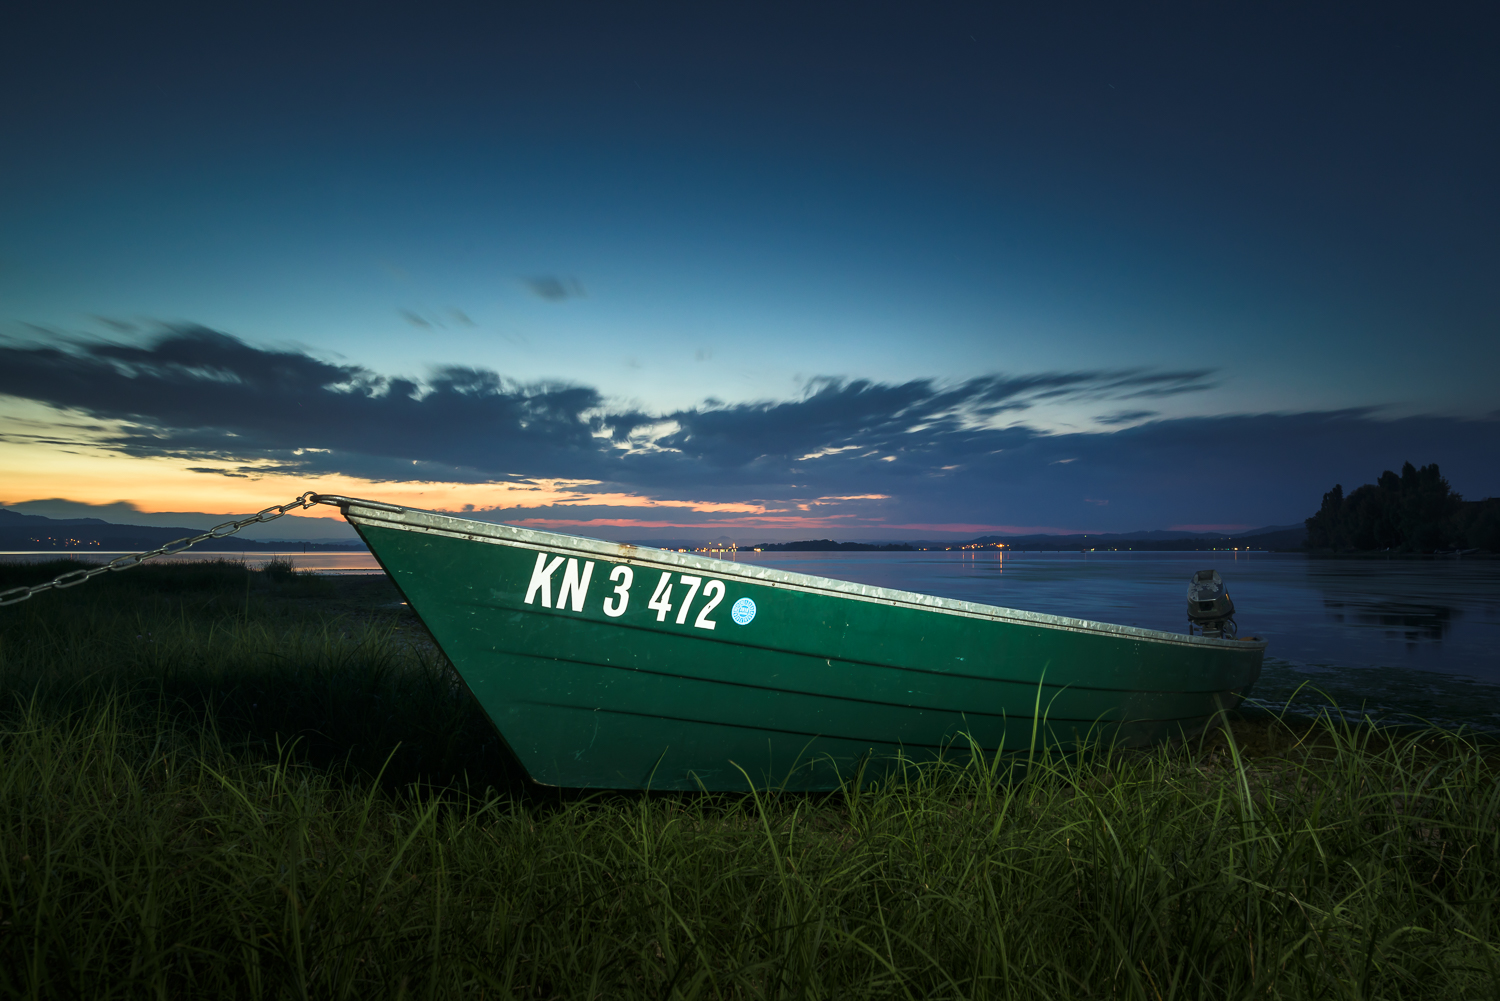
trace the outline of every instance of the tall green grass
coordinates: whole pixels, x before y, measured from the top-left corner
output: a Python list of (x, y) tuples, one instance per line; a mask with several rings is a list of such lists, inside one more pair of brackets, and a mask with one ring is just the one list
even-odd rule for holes
[[(833, 795), (525, 797), (501, 769), (458, 760), (494, 741), (418, 631), (350, 613), (314, 593), (325, 581), (238, 579), (174, 593), (150, 579), (97, 601), (99, 619), (46, 632), (64, 606), (0, 618), (4, 712), (0, 735), (0, 988), (35, 997), (1268, 998), (1493, 997), (1500, 993), (1500, 794), (1490, 746), (1454, 733), (1392, 731), (1329, 719), (1319, 726), (1262, 726), (1247, 758), (1243, 726), (1174, 748), (1055, 757), (1041, 753), (1021, 778), (1002, 782), (984, 756), (900, 770), (880, 786)], [(401, 702), (356, 714), (334, 706), (344, 686)], [(109, 635), (133, 610), (156, 642)], [(331, 695), (301, 716), (287, 705), (327, 687)], [(274, 720), (255, 716), (267, 692), (276, 697)], [(419, 748), (391, 778), (409, 737)], [(301, 725), (325, 710), (335, 717), (322, 727)]]
[[(34, 702), (50, 712), (66, 713), (107, 696), (127, 714), (126, 729), (153, 728), (161, 715), (217, 731), (229, 746), (275, 757), (277, 747), (296, 741), (305, 760), (369, 776), (383, 771), (388, 789), (418, 781), (503, 786), (514, 780), (514, 769), (497, 735), (442, 655), (409, 613), (398, 612), (398, 593), (384, 578), (342, 581), (296, 573), (288, 563), (251, 572), (241, 562), (217, 562), (143, 566), (0, 610), (0, 696), (12, 705)], [(60, 562), (37, 566), (0, 566), (0, 587), (43, 579), (70, 567)]]

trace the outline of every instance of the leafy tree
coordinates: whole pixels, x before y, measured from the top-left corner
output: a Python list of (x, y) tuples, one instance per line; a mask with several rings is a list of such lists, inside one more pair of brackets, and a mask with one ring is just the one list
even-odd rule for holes
[(1327, 549), (1341, 550), (1349, 548), (1343, 532), (1343, 512), (1345, 499), (1341, 483), (1336, 485), (1323, 496), (1321, 508), (1316, 514), (1306, 520), (1307, 533), (1306, 546), (1310, 549), (1320, 550)]
[(1492, 552), (1500, 552), (1500, 498), (1489, 498), (1483, 501), (1464, 504), (1457, 520), (1458, 527), (1467, 547)]
[(1386, 470), (1375, 484), (1364, 484), (1345, 497), (1341, 484), (1325, 494), (1319, 512), (1306, 520), (1308, 549), (1348, 551), (1372, 550), (1429, 551), (1458, 547), (1467, 542), (1471, 548), (1495, 548), (1500, 527), (1500, 503), (1471, 515), (1468, 509), (1492, 505), (1492, 501), (1468, 505), (1455, 493), (1435, 463), (1417, 468), (1407, 461), (1399, 474)]

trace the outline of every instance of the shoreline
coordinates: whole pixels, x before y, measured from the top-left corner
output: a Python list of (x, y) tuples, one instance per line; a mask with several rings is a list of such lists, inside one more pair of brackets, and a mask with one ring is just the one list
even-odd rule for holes
[[(8, 890), (0, 930), (0, 966), (13, 993), (179, 996), (294, 996), (737, 997), (792, 996), (1017, 998), (1182, 996), (1302, 998), (1349, 996), (1480, 997), (1500, 991), (1500, 855), (1499, 740), (1449, 732), (1237, 711), (1196, 737), (1154, 747), (978, 758), (959, 747), (946, 763), (914, 765), (835, 793), (626, 793), (529, 787), (512, 769), (499, 737), (385, 576), (332, 578), (225, 562), (149, 566), (0, 610), (0, 856)], [(27, 567), (0, 565), (11, 581)]]

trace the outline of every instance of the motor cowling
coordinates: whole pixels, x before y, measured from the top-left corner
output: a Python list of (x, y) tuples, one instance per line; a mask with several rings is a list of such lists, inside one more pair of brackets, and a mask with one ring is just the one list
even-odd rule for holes
[(1220, 575), (1216, 570), (1200, 570), (1189, 581), (1187, 592), (1187, 611), (1190, 633), (1197, 632), (1205, 636), (1215, 637), (1236, 636), (1237, 626), (1233, 618), (1235, 607)]

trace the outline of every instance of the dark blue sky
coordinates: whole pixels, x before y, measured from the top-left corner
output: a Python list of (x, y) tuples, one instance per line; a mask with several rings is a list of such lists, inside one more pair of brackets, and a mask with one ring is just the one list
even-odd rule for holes
[[(376, 495), (447, 483), (446, 502), (604, 535), (610, 521), (840, 528), (843, 538), (914, 533), (894, 526), (1014, 526), (1111, 530), (1300, 520), (1332, 482), (1361, 483), (1404, 461), (1437, 461), (1468, 497), (1500, 492), (1494, 372), (1500, 365), (1497, 19), (1479, 4), (1393, 9), (1296, 5), (1063, 6), (1007, 11), (985, 5), (485, 6), (34, 8), (7, 15), (0, 194), (1, 463), (11, 504), (51, 497), (158, 507), (162, 474), (199, 510), (232, 510), (251, 491), (340, 476)], [(244, 416), (293, 390), (334, 396), (317, 429), (265, 426)], [(1185, 499), (1164, 472), (1234, 471), (1234, 494)], [(565, 396), (574, 393), (543, 433), (528, 409)], [(248, 396), (231, 404), (202, 389), (229, 383)], [(459, 429), (447, 398), (476, 405)]]

